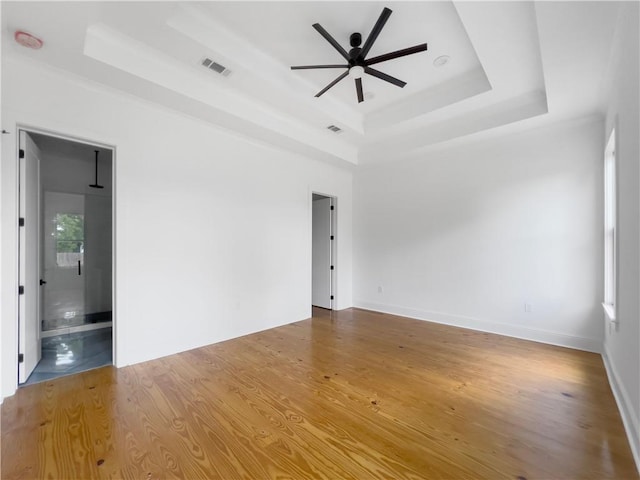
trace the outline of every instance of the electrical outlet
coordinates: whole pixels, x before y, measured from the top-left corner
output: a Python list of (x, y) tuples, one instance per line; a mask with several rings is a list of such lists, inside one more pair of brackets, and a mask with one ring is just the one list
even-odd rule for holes
[(525, 303), (524, 308), (526, 313), (531, 313), (533, 310), (533, 305), (529, 303)]
[(383, 292), (383, 288), (382, 286), (378, 286), (378, 290), (377, 288), (379, 294), (382, 294)]

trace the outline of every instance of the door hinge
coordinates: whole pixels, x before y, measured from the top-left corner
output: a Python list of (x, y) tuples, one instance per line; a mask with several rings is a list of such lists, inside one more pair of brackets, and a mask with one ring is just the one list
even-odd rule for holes
[(24, 286), (20, 285), (19, 288), (19, 295), (23, 295), (24, 293)]
[(334, 298), (334, 297), (332, 294), (330, 297), (330, 300), (333, 300)]
[(334, 206), (332, 204), (330, 207), (330, 210), (334, 211), (332, 210), (334, 210)]
[(20, 353), (18, 355), (18, 363), (23, 363), (24, 361), (24, 354)]
[(334, 236), (332, 234), (330, 237), (330, 240), (334, 240)]
[(334, 266), (332, 264), (330, 267), (330, 270), (334, 270)]
[(21, 217), (19, 219), (19, 226), (22, 227), (25, 225), (25, 219)]
[(25, 157), (25, 151), (23, 149), (19, 149), (19, 158), (22, 159)]

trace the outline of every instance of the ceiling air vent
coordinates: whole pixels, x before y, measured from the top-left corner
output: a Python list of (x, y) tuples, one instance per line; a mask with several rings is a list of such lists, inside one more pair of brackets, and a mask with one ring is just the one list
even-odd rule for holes
[(335, 133), (338, 133), (342, 132), (342, 129), (334, 125), (330, 125), (326, 127), (326, 128)]
[(200, 62), (203, 66), (213, 71), (226, 77), (232, 72), (230, 70), (209, 58), (205, 58)]

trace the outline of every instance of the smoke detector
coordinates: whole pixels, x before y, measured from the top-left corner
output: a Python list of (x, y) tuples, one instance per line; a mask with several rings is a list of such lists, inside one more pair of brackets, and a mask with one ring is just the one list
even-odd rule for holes
[(450, 56), (446, 55), (442, 55), (438, 57), (433, 61), (433, 65), (436, 67), (442, 67), (449, 63), (450, 59)]
[(22, 46), (35, 50), (39, 49), (44, 45), (42, 40), (27, 32), (21, 30), (15, 31), (14, 37), (15, 41)]

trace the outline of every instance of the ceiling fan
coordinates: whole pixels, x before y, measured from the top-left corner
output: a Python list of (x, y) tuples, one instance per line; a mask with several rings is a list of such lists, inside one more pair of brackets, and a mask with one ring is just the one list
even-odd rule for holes
[(347, 52), (319, 23), (313, 24), (314, 28), (335, 48), (348, 63), (344, 64), (292, 66), (291, 70), (340, 68), (348, 69), (314, 96), (318, 98), (348, 75), (355, 79), (357, 97), (359, 103), (364, 101), (364, 96), (362, 84), (362, 75), (366, 73), (397, 86), (403, 88), (407, 83), (370, 67), (372, 65), (404, 56), (426, 51), (428, 47), (426, 43), (388, 53), (368, 59), (366, 57), (393, 11), (385, 7), (361, 49), (362, 38), (360, 33), (352, 33), (350, 37), (351, 50)]

